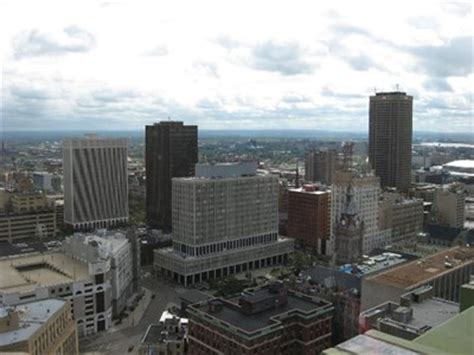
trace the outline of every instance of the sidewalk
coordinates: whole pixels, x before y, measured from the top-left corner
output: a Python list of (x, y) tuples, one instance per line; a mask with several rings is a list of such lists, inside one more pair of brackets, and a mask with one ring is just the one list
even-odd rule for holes
[(150, 304), (152, 292), (146, 288), (142, 287), (145, 293), (143, 298), (142, 298), (133, 312), (130, 312), (126, 318), (123, 318), (121, 323), (117, 325), (112, 325), (107, 331), (107, 333), (111, 333), (125, 329), (137, 325), (141, 320), (149, 304)]

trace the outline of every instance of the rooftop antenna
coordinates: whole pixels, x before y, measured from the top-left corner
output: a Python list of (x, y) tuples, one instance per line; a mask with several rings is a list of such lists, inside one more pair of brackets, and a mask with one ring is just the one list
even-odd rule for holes
[(399, 85), (397, 82), (396, 86), (396, 90), (398, 93), (399, 89)]
[(168, 117), (168, 121), (171, 121), (171, 119), (169, 115)]
[(374, 87), (374, 92), (376, 95), (377, 92), (376, 87)]

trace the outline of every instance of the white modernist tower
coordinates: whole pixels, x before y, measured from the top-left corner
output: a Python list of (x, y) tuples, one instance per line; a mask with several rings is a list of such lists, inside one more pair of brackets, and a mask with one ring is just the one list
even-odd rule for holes
[(127, 174), (127, 140), (123, 138), (100, 138), (93, 135), (80, 139), (66, 139), (63, 144), (64, 196), (64, 215), (65, 223), (70, 225), (75, 229), (92, 229), (109, 227), (128, 221), (128, 197)]

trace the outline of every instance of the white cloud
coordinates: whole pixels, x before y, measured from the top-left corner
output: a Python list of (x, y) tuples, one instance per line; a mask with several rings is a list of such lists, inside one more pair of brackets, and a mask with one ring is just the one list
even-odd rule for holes
[[(203, 128), (241, 128), (244, 121), (246, 128), (284, 128), (367, 129), (367, 101), (374, 87), (381, 90), (394, 89), (396, 84), (415, 97), (415, 129), (464, 131), (472, 127), (472, 8), (469, 3), (449, 5), (422, 1), (410, 4), (409, 11), (398, 3), (374, 2), (364, 5), (359, 2), (336, 2), (331, 6), (311, 1), (281, 2), (272, 1), (192, 2), (110, 2), (99, 4), (94, 1), (72, 3), (61, 1), (30, 2), (13, 1), (0, 4), (0, 48), (3, 54), (3, 90), (2, 95), (3, 125), (4, 129), (52, 129), (92, 127), (134, 129), (169, 116), (198, 124)], [(455, 123), (445, 127), (448, 120)]]

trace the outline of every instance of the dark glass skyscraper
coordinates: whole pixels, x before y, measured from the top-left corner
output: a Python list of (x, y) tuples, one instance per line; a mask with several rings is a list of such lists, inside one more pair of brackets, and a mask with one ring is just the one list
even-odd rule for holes
[(184, 126), (183, 122), (169, 121), (164, 121), (146, 127), (145, 150), (146, 178), (146, 208), (147, 222), (151, 227), (156, 228), (163, 229), (167, 231), (171, 230), (171, 192), (172, 188), (171, 179), (174, 177), (183, 177), (194, 176), (195, 166), (198, 160), (197, 135), (197, 126)]
[(376, 175), (380, 177), (381, 187), (395, 187), (402, 191), (407, 190), (411, 183), (412, 141), (413, 119), (412, 120), (413, 106), (413, 97), (407, 95), (403, 92), (380, 92), (375, 95), (370, 97), (369, 120), (369, 161), (375, 171)]

